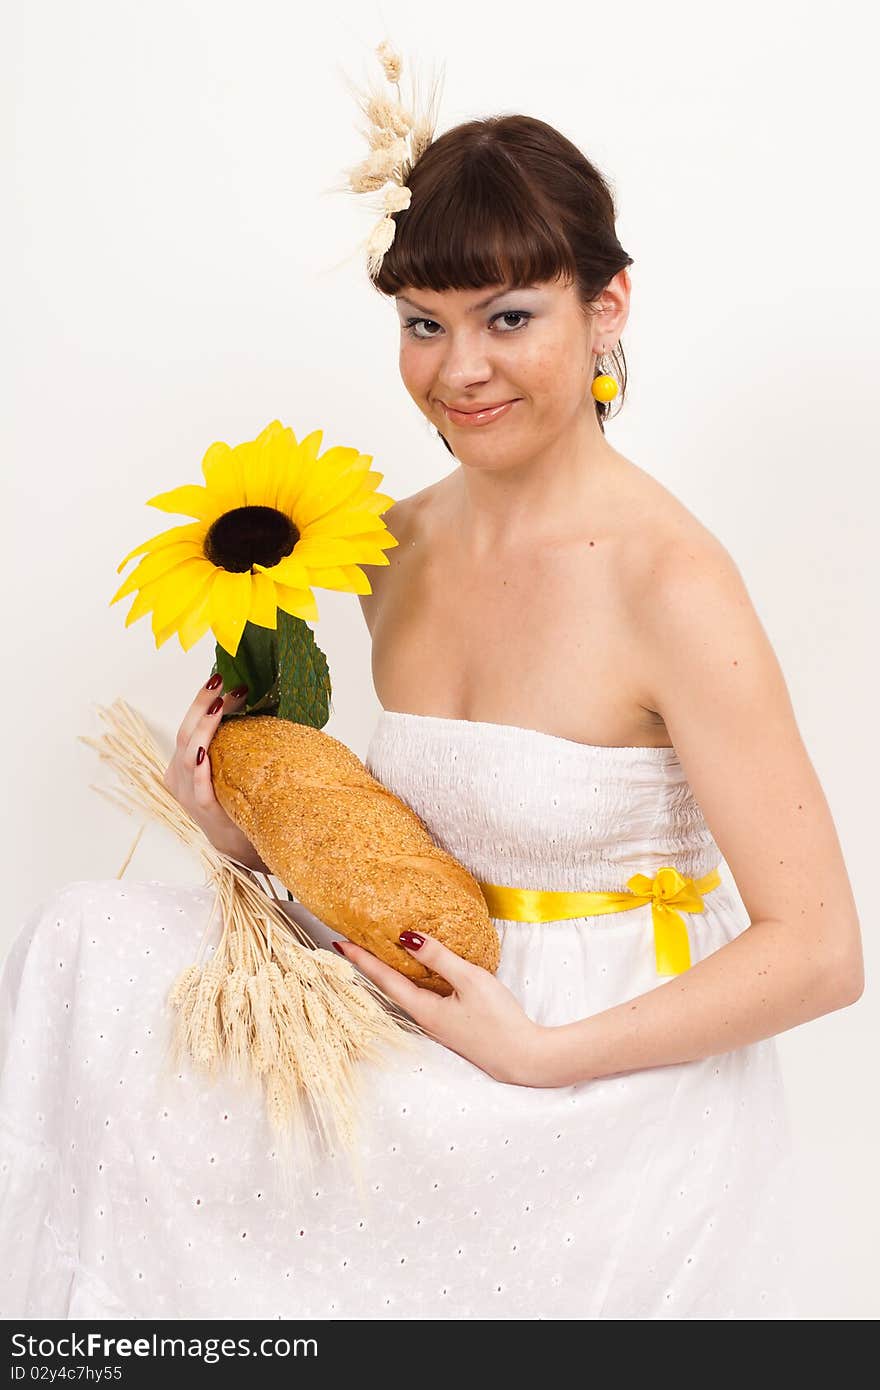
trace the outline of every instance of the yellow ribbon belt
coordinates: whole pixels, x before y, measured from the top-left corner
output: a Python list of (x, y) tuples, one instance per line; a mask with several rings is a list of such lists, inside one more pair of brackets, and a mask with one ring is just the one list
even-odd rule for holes
[(701, 896), (721, 883), (719, 869), (715, 868), (698, 880), (684, 877), (673, 866), (663, 866), (652, 878), (642, 873), (635, 874), (627, 882), (627, 891), (564, 891), (521, 889), (479, 882), (491, 916), (499, 919), (537, 923), (623, 911), (651, 903), (657, 973), (661, 975), (677, 975), (691, 966), (689, 939), (684, 919), (676, 909), (690, 913), (701, 913), (706, 909)]

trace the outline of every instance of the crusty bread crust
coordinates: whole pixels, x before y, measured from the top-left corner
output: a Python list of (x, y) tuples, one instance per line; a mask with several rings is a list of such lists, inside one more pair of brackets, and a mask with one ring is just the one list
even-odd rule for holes
[(500, 941), (477, 881), (454, 857), (434, 843), (424, 821), (404, 802), (372, 776), (353, 751), (325, 731), (272, 716), (245, 716), (223, 720), (209, 746), (213, 785), (219, 803), (249, 839), (269, 869), (320, 920), (416, 982), (440, 994), (449, 996), (453, 986), (413, 958), (397, 941), (404, 929), (426, 932), (460, 956), (495, 973), (500, 959)]

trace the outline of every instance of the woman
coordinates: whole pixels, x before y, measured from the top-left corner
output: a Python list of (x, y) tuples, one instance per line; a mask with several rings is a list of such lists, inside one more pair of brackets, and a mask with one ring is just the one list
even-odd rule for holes
[[(168, 983), (191, 958), (211, 902), (208, 890), (114, 881), (70, 884), (31, 916), (4, 973), (9, 1023), (3, 1103), (9, 1152), (4, 1219), (15, 1249), (3, 1316), (644, 1319), (797, 1317), (791, 1147), (775, 1034), (857, 1000), (863, 987), (859, 923), (831, 815), (798, 731), (782, 674), (731, 556), (683, 505), (604, 437), (608, 407), (590, 388), (604, 361), (625, 381), (620, 343), (632, 292), (609, 189), (591, 163), (550, 125), (519, 115), (463, 124), (433, 142), (411, 172), (412, 199), (375, 284), (397, 302), (404, 387), (457, 461), (453, 471), (386, 514), (399, 543), (362, 602), (373, 643), (373, 678), (382, 709), (365, 762), (481, 881), (529, 890), (626, 894), (635, 874), (646, 875), (647, 899), (627, 910), (535, 921), (511, 907), (493, 917), (503, 948), (497, 976), (461, 960), (429, 936), (405, 944), (455, 986), (450, 997), (430, 995), (293, 904), (319, 945), (335, 944), (429, 1030), (416, 1055), (363, 1070), (370, 1097), (363, 1153), (370, 1203), (358, 1201), (342, 1162), (331, 1160), (295, 1210), (272, 1195), (272, 1154), (259, 1097), (182, 1072), (170, 1090), (157, 1087), (159, 1020)], [(183, 720), (166, 782), (222, 850), (266, 868), (212, 795), (207, 749), (221, 717), (236, 701), (208, 682)]]

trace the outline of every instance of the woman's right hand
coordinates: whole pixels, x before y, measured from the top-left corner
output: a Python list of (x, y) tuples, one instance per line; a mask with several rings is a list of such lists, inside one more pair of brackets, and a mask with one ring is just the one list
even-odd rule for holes
[(183, 719), (177, 734), (175, 751), (163, 776), (164, 785), (204, 832), (213, 846), (221, 852), (259, 871), (268, 872), (267, 868), (252, 844), (219, 803), (214, 792), (208, 748), (224, 714), (242, 706), (248, 687), (240, 686), (223, 695), (218, 693), (222, 680), (217, 673), (199, 692)]

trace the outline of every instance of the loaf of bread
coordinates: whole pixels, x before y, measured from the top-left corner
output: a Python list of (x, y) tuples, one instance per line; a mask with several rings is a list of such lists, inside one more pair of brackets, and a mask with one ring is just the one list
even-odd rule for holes
[(273, 716), (252, 716), (226, 718), (217, 730), (209, 747), (213, 785), (218, 801), (251, 842), (269, 869), (315, 917), (419, 984), (445, 996), (453, 986), (410, 955), (397, 940), (403, 929), (426, 932), (462, 957), (494, 972), (500, 960), (500, 942), (479, 884), (455, 858), (434, 843), (426, 825), (409, 806), (372, 776), (350, 748), (324, 731)]

